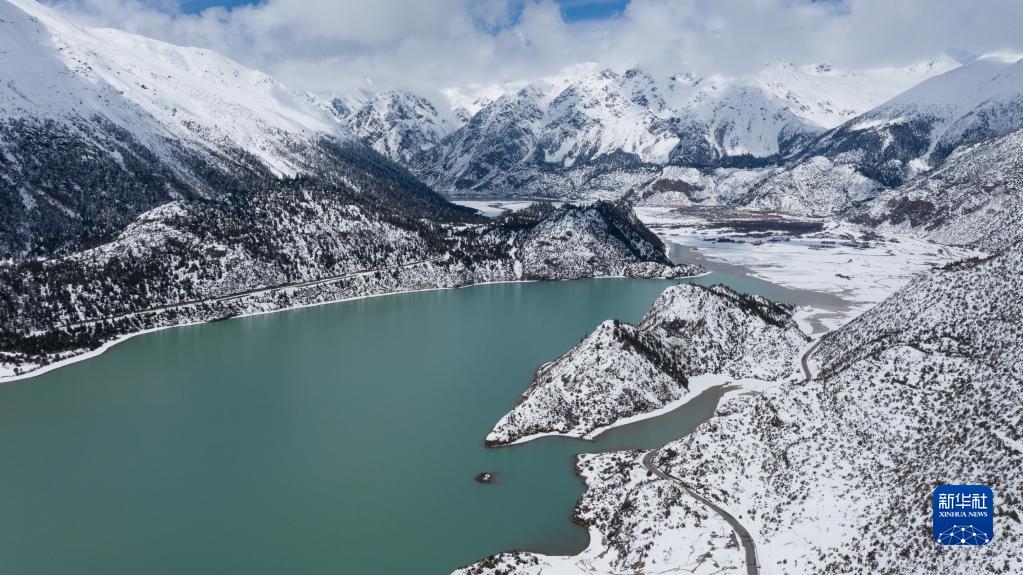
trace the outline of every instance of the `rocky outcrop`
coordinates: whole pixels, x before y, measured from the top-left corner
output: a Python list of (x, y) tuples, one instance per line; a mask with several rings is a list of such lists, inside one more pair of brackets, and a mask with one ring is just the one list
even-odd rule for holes
[(540, 368), (517, 406), (499, 421), (486, 440), (489, 445), (507, 444), (540, 434), (584, 436), (629, 417), (649, 413), (687, 396), (689, 378), (706, 374), (723, 374), (729, 377), (771, 380), (793, 373), (795, 357), (808, 341), (791, 318), (791, 308), (753, 296), (742, 295), (722, 286), (707, 288), (691, 285), (677, 285), (665, 291), (642, 320), (634, 326), (608, 320), (564, 356)]

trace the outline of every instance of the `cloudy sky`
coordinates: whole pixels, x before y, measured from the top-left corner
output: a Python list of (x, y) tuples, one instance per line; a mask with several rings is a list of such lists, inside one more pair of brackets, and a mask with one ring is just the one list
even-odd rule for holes
[(944, 52), (959, 56), (1003, 50), (1023, 51), (1019, 23), (1023, 21), (1023, 0), (370, 0), (266, 0), (255, 4), (234, 0), (46, 0), (82, 23), (120, 28), (180, 44), (207, 47), (274, 75), (290, 86), (322, 94), (341, 93), (368, 86), (405, 88), (431, 94), (447, 87), (525, 79), (551, 74), (575, 63), (596, 62), (619, 70), (637, 65), (656, 73), (694, 72), (736, 74), (755, 70), (771, 60), (784, 59), (800, 63), (827, 62), (846, 69), (907, 64), (933, 58)]

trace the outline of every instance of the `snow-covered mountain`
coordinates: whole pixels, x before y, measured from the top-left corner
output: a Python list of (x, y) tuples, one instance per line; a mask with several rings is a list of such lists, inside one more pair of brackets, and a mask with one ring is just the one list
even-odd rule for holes
[[(443, 122), (435, 106), (412, 95), (385, 94), (353, 115), (373, 119), (368, 130), (356, 129), (369, 144), (404, 163), (439, 190), (455, 194), (573, 198), (626, 198), (639, 204), (697, 204), (749, 206), (815, 216), (849, 215), (865, 222), (882, 220), (884, 208), (871, 207), (872, 217), (855, 216), (876, 197), (919, 176), (941, 178), (939, 168), (958, 148), (1023, 129), (1023, 63), (1010, 55), (989, 55), (962, 66), (947, 58), (909, 67), (849, 73), (825, 65), (809, 66), (775, 63), (748, 77), (676, 75), (662, 80), (636, 69), (620, 73), (583, 65), (552, 79), (449, 93), (451, 105), (470, 114), (462, 127), (450, 131), (459, 121)], [(1012, 142), (997, 144), (1002, 151), (987, 160), (1009, 162), (997, 171), (1012, 175)], [(995, 229), (1002, 224), (983, 219), (990, 212), (974, 210), (971, 222)], [(922, 187), (916, 186), (915, 198), (922, 199)], [(960, 189), (970, 183), (960, 178)]]
[[(872, 220), (854, 215), (885, 191), (904, 185), (916, 187), (915, 198), (923, 199), (921, 186), (910, 183), (915, 178), (933, 178), (927, 189), (941, 188), (937, 181), (943, 177), (942, 164), (951, 160), (957, 149), (1023, 129), (1023, 62), (1011, 56), (993, 54), (929, 79), (881, 105), (834, 128), (776, 166), (748, 169), (719, 169), (686, 176), (686, 191), (699, 187), (699, 193), (680, 196), (665, 175), (636, 187), (630, 194), (631, 200), (648, 204), (697, 202), (765, 208), (812, 216), (852, 216), (864, 221)], [(1015, 170), (1012, 139), (990, 146), (999, 148), (1000, 152), (969, 151), (969, 157), (955, 158), (960, 188), (970, 185), (961, 165), (983, 155), (994, 170), (1006, 174)], [(969, 169), (975, 186), (985, 179), (979, 169)], [(924, 225), (924, 213), (918, 213), (912, 226)], [(891, 207), (898, 221), (903, 208)], [(871, 208), (876, 221), (882, 208)]]
[(851, 218), (856, 221), (899, 231), (916, 233), (941, 244), (974, 246), (992, 253), (1023, 240), (1023, 130), (1018, 130), (1007, 135), (959, 147), (937, 168), (895, 189), (886, 191)]
[[(1016, 400), (1023, 377), (1023, 301), (1019, 287), (1023, 267), (1021, 175), (1023, 171), (1023, 83), (1017, 58), (988, 56), (934, 78), (823, 134), (807, 148), (774, 166), (703, 169), (670, 165), (647, 172), (656, 176), (628, 195), (635, 201), (665, 199), (762, 207), (814, 215), (847, 215), (860, 222), (918, 234), (939, 242), (976, 247), (990, 253), (930, 270), (863, 315), (828, 335), (800, 359), (783, 352), (806, 376), (780, 376), (754, 393), (725, 396), (713, 418), (689, 435), (650, 453), (631, 451), (580, 456), (576, 469), (588, 486), (572, 517), (590, 529), (591, 545), (576, 557), (550, 557), (523, 552), (503, 553), (457, 571), (461, 575), (563, 572), (621, 573), (681, 569), (695, 573), (740, 572), (754, 564), (767, 573), (843, 572), (910, 573), (991, 571), (1010, 574), (1023, 569), (1019, 553), (1023, 532), (1013, 506), (1023, 499), (1019, 470), (1023, 462), (1023, 412)], [(515, 439), (518, 430), (574, 435), (645, 412), (684, 392), (662, 359), (718, 351), (702, 337), (678, 337), (608, 322), (563, 357), (540, 368), (522, 403), (502, 419), (491, 440)], [(952, 553), (930, 540), (928, 506), (935, 485), (979, 482), (999, 492), (997, 538), (970, 556)], [(761, 358), (747, 350), (744, 328), (729, 324), (717, 341), (738, 357)], [(722, 325), (720, 311), (708, 305), (705, 325)]]
[[(540, 206), (495, 222), (446, 201), (402, 167), (360, 142), (339, 120), (343, 110), (290, 91), (271, 78), (206, 50), (180, 47), (121, 32), (83, 28), (31, 0), (0, 0), (0, 259), (0, 379), (79, 354), (139, 330), (394, 291), (459, 286), (485, 281), (590, 277), (596, 275), (679, 276), (698, 270), (669, 263), (660, 243), (627, 208), (602, 204), (581, 208)], [(373, 98), (358, 124), (370, 133), (376, 110), (418, 114), (430, 105)]]
[(298, 179), (233, 202), (175, 201), (146, 212), (111, 241), (95, 248), (40, 262), (0, 263), (0, 380), (88, 352), (126, 335), (144, 330), (391, 292), (457, 287), (483, 282), (573, 279), (598, 276), (676, 278), (703, 273), (699, 266), (673, 265), (666, 256), (663, 243), (640, 223), (628, 207), (603, 203), (583, 207), (536, 205), (498, 219), (454, 225), (398, 215), (361, 202), (357, 193)]
[[(365, 116), (370, 128), (353, 127), (364, 140), (393, 159), (404, 162), (440, 191), (457, 194), (615, 197), (656, 180), (656, 168), (665, 165), (695, 166), (762, 165), (800, 149), (823, 131), (865, 111), (922, 80), (957, 66), (953, 60), (945, 58), (914, 66), (857, 73), (838, 71), (827, 65), (801, 66), (777, 62), (755, 74), (741, 77), (678, 75), (658, 79), (637, 68), (620, 73), (592, 65), (575, 66), (558, 76), (534, 81), (448, 91), (450, 114), (436, 112), (445, 108), (409, 94), (387, 92), (359, 107), (348, 117)], [(445, 124), (441, 116), (455, 118)]]
[(697, 79), (688, 76), (660, 82), (636, 68), (620, 74), (610, 70), (588, 71), (578, 77), (535, 82), (487, 103), (463, 126), (430, 153), (417, 160), (416, 170), (440, 190), (454, 193), (564, 195), (585, 186), (600, 173), (677, 162), (707, 166), (723, 156), (748, 154), (773, 155), (788, 139), (778, 140), (782, 132), (790, 139), (815, 130), (787, 111), (782, 103), (771, 109), (758, 92), (733, 89), (715, 99), (707, 98)]
[[(449, 133), (456, 128), (455, 123), (440, 114), (437, 109), (429, 100), (411, 93), (394, 90), (389, 90), (374, 95), (357, 107), (354, 112), (349, 112), (343, 120), (353, 134), (376, 151), (393, 160), (408, 165), (413, 158), (434, 147)], [(339, 99), (334, 99), (334, 110), (350, 111), (350, 105)]]
[(275, 173), (292, 176), (303, 169), (304, 159), (288, 148), (293, 142), (324, 134), (343, 135), (331, 117), (309, 96), (290, 91), (267, 75), (244, 67), (210, 50), (176, 46), (111, 29), (93, 29), (75, 25), (58, 13), (31, 0), (4, 0), (0, 5), (4, 33), (0, 37), (2, 88), (0, 92), (0, 118), (7, 120), (31, 118), (71, 123), (79, 121), (99, 123), (101, 119), (123, 130), (142, 145), (160, 147), (168, 138), (195, 148), (234, 148), (256, 157)]
[(351, 188), (358, 179), (361, 194), (391, 203), (398, 209), (415, 204), (425, 212), (452, 210), (443, 200), (405, 172), (369, 150), (337, 122), (335, 114), (308, 95), (290, 91), (269, 76), (244, 67), (209, 50), (177, 46), (114, 30), (81, 27), (32, 0), (0, 0), (0, 210), (0, 258), (65, 253), (111, 239), (139, 214), (169, 201), (234, 197), (298, 174), (328, 180), (338, 187)]
[(825, 156), (834, 161), (855, 166), (860, 173), (886, 186), (898, 186), (913, 176), (937, 166), (959, 146), (998, 136), (1023, 128), (1023, 62), (1020, 55), (989, 55), (930, 79), (827, 133), (803, 152), (804, 157)]
[(750, 86), (711, 81), (706, 85), (699, 79), (687, 75), (659, 82), (641, 70), (633, 69), (621, 74), (606, 69), (556, 83), (536, 82), (494, 100), (478, 111), (466, 125), (449, 136), (432, 152), (417, 160), (417, 170), (440, 190), (457, 193), (564, 195), (584, 189), (603, 173), (674, 163), (706, 167), (731, 156), (773, 156), (822, 130), (793, 114), (786, 103)]
[(958, 67), (959, 63), (945, 54), (935, 59), (901, 67), (871, 68), (859, 71), (845, 71), (826, 64), (796, 66), (789, 62), (773, 62), (751, 78), (751, 82), (767, 93), (791, 103), (790, 109), (798, 116), (824, 128), (833, 128), (858, 115), (872, 109), (895, 96), (930, 78)]

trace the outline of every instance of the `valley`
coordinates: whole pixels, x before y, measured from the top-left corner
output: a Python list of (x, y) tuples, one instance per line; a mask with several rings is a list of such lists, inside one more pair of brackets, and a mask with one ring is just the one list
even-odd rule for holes
[[(760, 292), (777, 301), (801, 302), (796, 318), (808, 333), (820, 334), (838, 327), (869, 309), (927, 270), (953, 261), (983, 255), (980, 249), (935, 243), (904, 232), (883, 231), (831, 218), (811, 218), (772, 211), (723, 207), (653, 207), (637, 206), (635, 211), (639, 220), (667, 244), (669, 257), (678, 262), (689, 262), (713, 271), (716, 277), (744, 276), (767, 283)], [(519, 199), (491, 199), (487, 200), (455, 200), (458, 205), (473, 207), (493, 216), (524, 208), (532, 203)]]
[(952, 261), (982, 255), (980, 250), (932, 243), (907, 234), (887, 233), (832, 219), (800, 217), (768, 212), (706, 208), (674, 209), (641, 207), (636, 209), (639, 218), (653, 231), (676, 248), (675, 257), (707, 266), (738, 267), (739, 271), (781, 286), (833, 296), (845, 304), (809, 308), (797, 311), (797, 320), (814, 324), (813, 333), (832, 330), (855, 318), (910, 282), (915, 276)]
[[(220, 5), (0, 0), (0, 462), (0, 570), (31, 574), (451, 573), (465, 575), (928, 573), (1023, 573), (1023, 406), (1023, 54), (1017, 36), (974, 30), (987, 13), (935, 3), (915, 7), (936, 20), (950, 12), (970, 51), (904, 34), (912, 7), (879, 22), (858, 3), (682, 3), (627, 0), (603, 20), (570, 21), (569, 12), (617, 3), (518, 2), (457, 5), (287, 6), (286, 0)], [(986, 488), (994, 531), (970, 538), (978, 547), (937, 535), (936, 486)], [(758, 37), (773, 22), (777, 38)]]
[[(568, 464), (576, 454), (608, 452), (608, 458), (622, 449), (655, 449), (694, 429), (710, 418), (719, 399), (744, 391), (765, 392), (764, 382), (709, 375), (690, 379), (690, 393), (645, 416), (625, 418), (598, 434), (591, 444), (551, 436), (508, 448), (484, 448), (480, 440), (538, 365), (550, 359), (607, 316), (633, 322), (664, 288), (675, 283), (661, 280), (609, 280), (500, 285), (403, 295), (284, 312), (272, 316), (245, 318), (148, 334), (110, 348), (98, 358), (52, 371), (40, 370), (28, 383), (32, 390), (24, 400), (4, 400), (13, 410), (38, 392), (40, 408), (57, 399), (47, 392), (72, 385), (95, 386), (95, 376), (145, 390), (158, 381), (164, 386), (185, 376), (175, 364), (186, 356), (196, 363), (187, 375), (197, 385), (212, 386), (212, 381), (246, 381), (266, 394), (306, 388), (326, 406), (341, 407), (353, 389), (342, 381), (333, 393), (344, 393), (328, 400), (319, 374), (332, 370), (311, 354), (325, 344), (310, 345), (317, 332), (345, 324), (345, 336), (333, 333), (322, 338), (341, 347), (321, 353), (345, 364), (343, 380), (381, 385), (382, 397), (359, 396), (357, 406), (377, 405), (368, 414), (389, 412), (388, 399), (395, 391), (383, 383), (405, 379), (388, 371), (376, 373), (374, 355), (353, 365), (354, 358), (378, 347), (378, 354), (399, 343), (394, 330), (411, 330), (406, 337), (419, 341), (422, 330), (436, 331), (438, 323), (445, 324), (437, 348), (418, 346), (423, 354), (451, 355), (428, 380), (448, 381), (463, 391), (448, 389), (443, 396), (463, 395), (468, 403), (444, 406), (439, 413), (466, 408), (478, 414), (464, 425), (447, 430), (446, 439), (430, 440), (446, 447), (444, 459), (454, 466), (442, 472), (438, 462), (404, 457), (394, 460), (394, 469), (377, 469), (368, 461), (352, 460), (353, 454), (391, 448), (386, 442), (391, 436), (375, 417), (364, 421), (361, 428), (378, 438), (362, 445), (330, 446), (346, 452), (345, 464), (373, 467), (376, 476), (394, 476), (399, 483), (404, 469), (435, 470), (438, 482), (431, 490), (448, 493), (447, 508), (475, 509), (472, 516), (420, 509), (425, 502), (401, 497), (386, 505), (381, 502), (390, 483), (380, 484), (385, 491), (375, 495), (354, 475), (349, 475), (324, 452), (324, 464), (292, 461), (297, 468), (277, 478), (305, 485), (328, 479), (350, 486), (335, 497), (333, 505), (346, 505), (349, 497), (382, 503), (359, 511), (361, 517), (375, 516), (381, 528), (390, 531), (396, 522), (409, 525), (386, 538), (374, 529), (352, 534), (364, 550), (357, 555), (345, 554), (346, 565), (355, 560), (368, 568), (398, 573), (409, 567), (434, 565), (437, 572), (513, 546), (556, 555), (602, 550), (602, 535), (591, 528), (588, 535), (569, 521), (571, 507), (581, 492)], [(850, 292), (834, 275), (846, 271), (846, 260), (864, 250), (872, 261), (892, 261), (877, 265), (878, 269), (921, 269), (951, 261), (957, 253), (936, 248), (892, 251), (866, 243), (825, 243), (817, 234), (835, 224), (818, 222), (808, 227), (768, 225), (769, 237), (761, 226), (726, 225), (733, 213), (701, 214), (699, 218), (661, 208), (642, 208), (637, 213), (667, 243), (667, 253), (680, 261), (699, 263), (711, 273), (686, 281), (699, 285), (727, 284), (742, 292), (758, 294), (795, 305), (800, 323), (827, 330), (854, 317), (859, 295), (897, 288), (894, 283), (879, 283)], [(336, 523), (325, 524), (308, 510), (314, 501), (294, 493), (285, 496), (292, 522), (303, 530), (328, 528), (335, 533), (347, 533), (350, 528)], [(714, 536), (702, 530), (676, 536), (692, 542), (708, 536), (718, 565), (742, 566), (742, 560), (728, 545), (723, 522)], [(113, 434), (116, 424), (103, 431), (88, 413), (117, 421), (145, 415), (113, 412), (117, 404), (98, 403), (65, 425), (88, 426), (93, 434)], [(0, 447), (15, 461), (35, 433), (27, 428), (31, 412), (27, 410)], [(422, 540), (422, 516), (447, 516), (446, 541), (455, 533), (463, 533), (457, 546), (447, 546), (434, 539)], [(177, 399), (172, 405), (180, 417), (187, 417), (215, 437), (226, 438), (207, 415), (192, 413), (199, 405)], [(230, 474), (276, 452), (273, 443), (246, 449), (252, 460), (225, 459), (218, 472)], [(395, 563), (400, 557), (381, 558), (392, 544), (411, 548), (413, 539), (427, 547), (437, 563), (425, 562), (427, 554), (401, 557), (410, 563)], [(290, 548), (308, 556), (305, 565), (322, 569), (339, 561), (339, 557), (301, 545)], [(250, 527), (237, 533), (220, 553), (232, 556), (231, 545), (247, 545), (271, 533)], [(790, 264), (812, 254), (815, 258), (808, 266), (817, 276), (799, 275), (783, 280), (767, 270), (799, 269)], [(474, 390), (479, 381), (494, 379), (493, 368), (507, 372), (485, 401)], [(200, 538), (217, 536), (210, 529), (239, 529), (218, 520), (179, 544), (198, 545)], [(772, 257), (770, 237), (799, 242), (795, 253)], [(496, 473), (496, 485), (474, 488), (470, 477), (481, 469)], [(490, 200), (496, 215), (527, 208), (525, 202)], [(121, 464), (130, 464), (143, 455), (128, 443), (116, 447)], [(224, 363), (214, 357), (240, 357), (247, 365), (244, 377), (226, 373), (236, 362)], [(47, 471), (30, 466), (25, 473), (7, 478), (7, 488), (18, 489), (17, 482)], [(158, 548), (137, 538), (146, 531), (127, 538), (137, 548), (153, 554)], [(259, 359), (261, 346), (275, 347), (273, 367)], [(207, 522), (195, 508), (180, 519), (194, 524)], [(503, 333), (507, 346), (494, 339), (501, 325), (520, 325), (512, 332)], [(402, 410), (400, 429), (407, 429), (418, 416)], [(201, 403), (231, 401), (226, 388)], [(501, 517), (501, 525), (480, 533), (474, 525), (490, 523), (494, 517)], [(99, 545), (94, 560), (109, 564), (113, 557)], [(376, 340), (365, 331), (378, 322), (387, 327)], [(563, 329), (552, 331), (545, 318), (556, 312)], [(249, 504), (251, 514), (280, 513), (266, 506)], [(70, 449), (72, 445), (54, 437), (46, 449)], [(519, 350), (500, 361), (493, 354), (495, 349)], [(59, 488), (72, 495), (85, 486), (65, 483)], [(128, 388), (112, 382), (109, 392), (124, 395)], [(510, 343), (524, 338), (531, 340), (527, 359), (523, 346)], [(277, 560), (256, 553), (251, 560), (273, 564)], [(186, 471), (182, 478), (196, 489), (198, 479)], [(254, 485), (245, 497), (259, 497), (259, 489), (271, 487)], [(165, 438), (151, 437), (173, 452), (176, 448)], [(356, 425), (347, 409), (342, 420), (346, 427)], [(322, 449), (307, 436), (305, 451)], [(20, 541), (32, 530), (15, 535), (11, 525), (5, 531)], [(128, 474), (150, 486), (155, 478)], [(430, 389), (437, 385), (424, 383), (422, 372), (414, 379)], [(415, 310), (429, 310), (429, 318), (418, 318)], [(408, 358), (409, 365), (423, 365), (427, 356), (420, 360)], [(497, 317), (507, 313), (521, 319), (504, 321)], [(72, 536), (83, 542), (90, 538), (83, 531)], [(268, 417), (271, 413), (254, 405), (249, 408)], [(50, 518), (60, 518), (63, 512), (52, 507)], [(28, 567), (39, 565), (25, 556), (20, 559)], [(295, 340), (282, 349), (278, 338)], [(168, 568), (187, 567), (187, 563), (171, 562)], [(356, 313), (360, 320), (334, 318)], [(441, 366), (458, 366), (458, 376)], [(231, 342), (241, 337), (246, 351)], [(435, 265), (439, 262), (416, 262), (410, 266)], [(715, 519), (706, 516), (704, 526), (715, 525)], [(129, 401), (137, 411), (141, 396)], [(477, 317), (478, 327), (473, 329), (469, 317)], [(130, 556), (116, 564), (132, 565)], [(535, 337), (542, 330), (550, 333), (543, 339)], [(307, 335), (304, 325), (317, 326)], [(77, 556), (68, 552), (59, 556), (70, 559)], [(235, 298), (254, 294), (233, 294), (225, 298)], [(308, 476), (297, 479), (299, 468)], [(474, 502), (465, 508), (466, 496)], [(246, 425), (235, 418), (233, 425)], [(456, 338), (453, 330), (465, 332)], [(451, 445), (462, 446), (452, 453)], [(236, 505), (244, 504), (233, 495)], [(213, 346), (205, 353), (198, 349)]]

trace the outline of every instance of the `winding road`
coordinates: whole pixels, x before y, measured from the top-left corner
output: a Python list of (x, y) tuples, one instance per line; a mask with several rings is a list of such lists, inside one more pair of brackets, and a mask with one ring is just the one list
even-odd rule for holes
[(809, 383), (813, 376), (808, 365), (809, 357), (819, 346), (827, 336), (827, 333), (821, 337), (811, 346), (807, 350), (802, 356), (800, 362), (804, 377), (803, 382), (804, 384)]
[[(680, 479), (667, 473), (656, 466), (654, 461), (660, 449), (655, 449), (645, 454), (641, 462), (644, 467), (660, 479), (673, 481), (679, 484), (686, 493), (715, 512), (727, 522), (736, 534), (745, 552), (746, 575), (760, 575), (760, 567), (755, 543), (749, 531), (730, 513), (704, 496), (696, 492)], [(804, 375), (803, 383), (808, 383), (813, 377), (808, 363), (809, 357), (817, 348), (825, 337), (821, 337), (803, 353), (800, 359), (800, 365)]]
[(731, 514), (705, 497), (693, 490), (683, 481), (663, 471), (654, 464), (654, 459), (659, 451), (655, 449), (647, 453), (642, 460), (642, 465), (660, 479), (674, 481), (679, 484), (686, 493), (718, 514), (729, 524), (740, 540), (745, 553), (745, 559), (747, 575), (759, 575), (760, 571), (756, 548), (754, 541), (748, 530)]
[(63, 327), (78, 327), (108, 321), (121, 319), (136, 315), (184, 308), (202, 304), (227, 302), (249, 296), (289, 289), (298, 289), (334, 283), (347, 279), (376, 273), (396, 270), (446, 260), (449, 256), (442, 256), (388, 267), (369, 269), (321, 278), (254, 288), (220, 296), (190, 300), (134, 311), (108, 316), (69, 323)]

